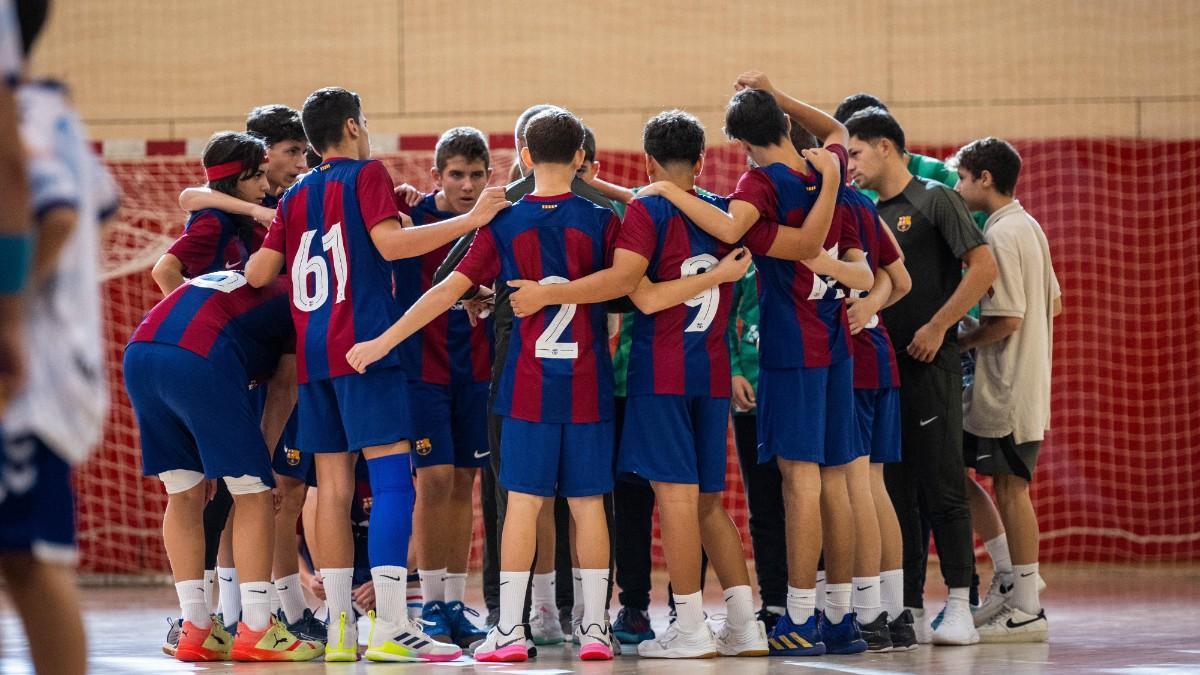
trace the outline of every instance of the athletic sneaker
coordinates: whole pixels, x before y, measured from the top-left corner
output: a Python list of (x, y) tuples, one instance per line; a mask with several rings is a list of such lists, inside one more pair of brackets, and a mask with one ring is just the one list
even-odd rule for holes
[[(1014, 587), (1013, 572), (994, 573), (987, 595), (977, 608), (972, 608), (975, 626), (979, 627), (991, 621), (996, 615), (1000, 613), (1013, 595)], [(1038, 580), (1038, 591), (1039, 595), (1045, 590), (1046, 585), (1044, 580), (1039, 573)]]
[(442, 662), (456, 660), (463, 652), (457, 645), (449, 644), (436, 640), (422, 629), (426, 626), (422, 622), (410, 620), (406, 616), (401, 622), (391, 622), (379, 619), (373, 611), (368, 613), (371, 623), (371, 628), (368, 638), (368, 645), (365, 655), (368, 660), (378, 662)]
[(917, 642), (920, 644), (931, 644), (933, 640), (932, 637), (932, 629), (925, 617), (925, 609), (904, 608), (911, 613), (913, 620), (912, 625), (914, 629)]
[(759, 610), (756, 616), (757, 620), (763, 623), (764, 628), (767, 634), (770, 635), (774, 629), (777, 622), (782, 615), (764, 607)]
[[(572, 643), (576, 646), (581, 645), (582, 623), (582, 616), (572, 616)], [(620, 644), (619, 640), (616, 644)]]
[(835, 624), (830, 621), (825, 613), (821, 612), (820, 627), (820, 633), (825, 644), (827, 654), (858, 654), (867, 650), (868, 644), (862, 637), (855, 612), (846, 613), (840, 622)]
[(420, 619), (424, 626), (424, 633), (434, 640), (445, 643), (453, 643), (452, 627), (449, 618), (446, 603), (439, 601), (431, 601), (424, 604)]
[(346, 612), (341, 612), (338, 618), (328, 625), (328, 640), (325, 651), (325, 662), (353, 662), (358, 660), (357, 626), (353, 617), (348, 617)]
[(531, 616), (530, 625), (531, 636), (535, 644), (541, 646), (558, 644), (563, 642), (565, 638), (560, 623), (557, 609), (551, 605), (543, 605), (535, 609)]
[(647, 611), (624, 606), (618, 612), (616, 621), (612, 626), (614, 634), (619, 642), (627, 644), (636, 644), (655, 637)]
[(325, 644), (301, 639), (289, 631), (284, 623), (271, 616), (269, 625), (261, 631), (253, 631), (244, 623), (239, 623), (238, 632), (234, 639), (230, 655), (233, 661), (248, 662), (275, 662), (286, 661), (291, 662), (310, 661), (322, 655)]
[(168, 618), (169, 627), (167, 636), (162, 649), (163, 653), (169, 656), (174, 656), (178, 644), (183, 621), (182, 618)]
[(503, 632), (498, 625), (493, 627), (482, 642), (473, 652), (474, 660), (481, 662), (497, 662), (502, 663), (523, 662), (530, 658), (527, 648), (523, 625), (517, 625), (508, 633)]
[(1048, 624), (1045, 614), (1044, 609), (1040, 609), (1037, 615), (1032, 615), (1010, 605), (1005, 607), (988, 623), (978, 628), (978, 633), (982, 642), (993, 643), (1042, 642), (1048, 641)]
[(766, 631), (762, 623), (755, 619), (741, 626), (732, 626), (726, 621), (715, 633), (715, 641), (718, 653), (723, 656), (746, 657), (768, 656), (769, 648)]
[(476, 617), (480, 616), (478, 612), (466, 606), (459, 600), (446, 604), (445, 611), (450, 627), (453, 643), (463, 648), (467, 647), (477, 640), (486, 637), (486, 632), (477, 627), (466, 615), (468, 613)]
[(612, 660), (614, 656), (613, 646), (614, 642), (611, 626), (607, 621), (603, 624), (591, 624), (581, 630), (581, 644), (579, 654), (580, 659), (584, 661), (593, 661)]
[(287, 623), (285, 614), (281, 608), (277, 614), (277, 618), (286, 625), (288, 630), (300, 639), (324, 644), (327, 640), (327, 627), (324, 622), (316, 618), (311, 609), (306, 608), (301, 618), (295, 622)]
[(221, 613), (216, 613), (213, 617), (214, 620), (222, 624), (226, 631), (232, 636), (236, 636), (238, 623), (240, 622), (240, 616), (239, 619), (229, 623), (225, 622)]
[(932, 630), (932, 640), (935, 645), (969, 645), (979, 643), (980, 637), (967, 604), (959, 602), (948, 602), (943, 611), (942, 618), (938, 626)]
[(787, 613), (780, 617), (768, 639), (770, 655), (775, 656), (818, 656), (826, 653), (826, 646), (821, 637), (819, 612), (814, 611), (813, 615), (808, 618), (803, 624), (796, 625)]
[(918, 641), (916, 631), (914, 627), (914, 618), (911, 610), (905, 608), (898, 617), (887, 625), (890, 638), (892, 652), (910, 651), (918, 648)]
[(878, 653), (891, 651), (892, 643), (888, 621), (888, 616), (886, 612), (882, 612), (874, 621), (865, 624), (861, 622), (858, 624), (861, 636), (867, 642), (867, 652)]
[(706, 622), (702, 622), (694, 632), (684, 632), (677, 621), (670, 624), (664, 635), (639, 643), (637, 647), (638, 655), (644, 658), (674, 658), (678, 659), (695, 658), (715, 658), (718, 654), (715, 637)]
[(220, 621), (213, 617), (211, 627), (201, 629), (197, 627), (189, 621), (181, 624), (177, 644), (173, 655), (177, 660), (187, 662), (229, 661), (233, 639)]

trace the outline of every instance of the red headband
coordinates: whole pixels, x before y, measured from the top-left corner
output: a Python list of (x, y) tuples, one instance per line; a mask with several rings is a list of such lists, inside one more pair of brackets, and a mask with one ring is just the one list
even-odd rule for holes
[[(212, 182), (240, 174), (242, 169), (242, 162), (238, 160), (228, 162), (209, 167), (205, 167), (205, 173), (207, 181)], [(267, 163), (268, 159), (264, 156), (262, 163)]]

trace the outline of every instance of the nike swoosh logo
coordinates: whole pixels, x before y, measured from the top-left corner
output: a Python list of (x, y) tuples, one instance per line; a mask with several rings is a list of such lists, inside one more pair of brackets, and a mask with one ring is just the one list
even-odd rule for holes
[(1026, 578), (1031, 576), (1035, 573), (1030, 572), (1032, 573), (1023, 573), (1019, 576), (1021, 576), (1021, 578)]
[(856, 587), (857, 591), (861, 592), (869, 589), (873, 587), (874, 586), (870, 585), (866, 587)]
[(982, 460), (988, 458), (989, 458), (993, 455), (990, 454), (983, 454), (977, 456), (977, 460)]
[(923, 427), (931, 423), (939, 417), (937, 415), (926, 420), (921, 420), (919, 423), (920, 426)]
[(1013, 629), (1019, 628), (1025, 625), (1031, 624), (1041, 619), (1043, 617), (1040, 615), (1031, 619), (1021, 622), (1015, 624), (1011, 617), (1007, 620), (1006, 624), (1008, 628)]
[(280, 592), (288, 590), (291, 587), (287, 586), (284, 586), (277, 589)]
[(400, 577), (396, 576), (392, 576), (384, 574), (380, 575), (386, 579), (394, 581), (400, 581)]
[(232, 582), (232, 577), (228, 578), (223, 577), (219, 577), (221, 581), (230, 582)]
[(473, 453), (476, 459), (486, 457), (490, 455), (490, 450), (481, 453), (477, 451)]
[(265, 594), (268, 592), (264, 590), (255, 590), (251, 589), (250, 592), (254, 593)]
[(497, 641), (497, 649), (501, 649), (512, 645), (525, 642), (523, 637), (517, 637), (504, 642)]

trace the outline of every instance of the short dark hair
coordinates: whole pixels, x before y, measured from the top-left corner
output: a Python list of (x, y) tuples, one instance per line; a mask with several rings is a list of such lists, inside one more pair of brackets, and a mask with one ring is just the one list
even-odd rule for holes
[(853, 114), (845, 123), (849, 135), (870, 143), (874, 143), (881, 139), (889, 139), (901, 154), (906, 152), (905, 136), (902, 128), (896, 120), (886, 110), (876, 107), (870, 107)]
[(343, 127), (347, 119), (361, 120), (361, 100), (356, 93), (337, 87), (326, 87), (315, 91), (304, 101), (302, 112), (302, 122), (304, 133), (316, 151), (323, 154), (325, 150), (341, 141), (343, 137)]
[(266, 147), (263, 140), (251, 134), (232, 131), (216, 132), (209, 140), (204, 149), (202, 157), (203, 167), (212, 167), (231, 162), (240, 162), (241, 168), (237, 174), (225, 178), (210, 182), (209, 186), (214, 190), (234, 195), (237, 182), (252, 175), (260, 169), (266, 153)]
[(556, 107), (552, 107), (532, 116), (525, 128), (525, 146), (529, 149), (532, 163), (570, 164), (583, 145), (584, 129), (580, 120), (567, 110)]
[(49, 0), (17, 0), (16, 6), (22, 45), (21, 44), (23, 56), (27, 58), (32, 50), (33, 45), (40, 34), (47, 19)]
[(978, 179), (985, 169), (991, 174), (996, 190), (1002, 194), (1011, 196), (1015, 190), (1021, 167), (1021, 157), (1014, 147), (1005, 140), (994, 137), (987, 137), (972, 142), (962, 147), (951, 161)]
[(856, 113), (862, 110), (873, 107), (888, 111), (887, 106), (877, 97), (869, 93), (862, 92), (850, 95), (843, 99), (836, 109), (833, 116), (840, 123), (845, 124), (848, 119)]
[(294, 140), (307, 144), (308, 140), (299, 113), (295, 110), (282, 104), (271, 104), (257, 107), (250, 111), (246, 120), (246, 131), (263, 139), (268, 147), (284, 141)]
[(696, 117), (682, 110), (676, 109), (662, 112), (650, 119), (646, 124), (643, 131), (643, 150), (663, 167), (673, 164), (681, 164), (694, 165), (702, 156), (705, 145), (705, 135), (703, 127)]
[(582, 147), (584, 151), (584, 161), (589, 163), (595, 161), (597, 146), (596, 138), (592, 130), (588, 126), (584, 125), (583, 129), (584, 135)]
[(442, 134), (435, 147), (435, 165), (438, 171), (442, 171), (450, 159), (457, 156), (461, 156), (468, 162), (482, 160), (486, 168), (490, 167), (490, 154), (487, 139), (481, 131), (472, 127), (463, 126), (450, 129)]
[(797, 123), (794, 119), (789, 116), (790, 125), (789, 134), (789, 139), (797, 152), (808, 149), (820, 147), (820, 143), (815, 135)]
[(546, 110), (554, 108), (555, 106), (543, 103), (531, 106), (521, 113), (518, 117), (515, 124), (514, 133), (518, 145), (524, 141), (526, 127), (531, 119), (536, 115)]
[(743, 89), (734, 95), (726, 108), (725, 121), (725, 132), (731, 139), (744, 141), (753, 146), (767, 146), (780, 143), (787, 132), (786, 115), (775, 100), (772, 94), (760, 89)]

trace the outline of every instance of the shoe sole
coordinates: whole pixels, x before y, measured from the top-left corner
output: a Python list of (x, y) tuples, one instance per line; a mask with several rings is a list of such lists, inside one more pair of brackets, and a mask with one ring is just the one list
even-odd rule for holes
[(624, 632), (614, 632), (614, 636), (620, 643), (624, 644), (635, 645), (648, 640), (654, 639), (655, 635), (653, 632), (636, 634)]
[(965, 641), (953, 641), (945, 639), (940, 640), (936, 637), (933, 638), (932, 644), (939, 646), (968, 646), (980, 643), (980, 638), (977, 634), (973, 640)]
[(664, 659), (710, 659), (717, 658), (720, 654), (716, 651), (709, 652), (684, 654), (667, 652), (662, 654), (646, 655), (639, 653), (639, 658)]
[(330, 651), (327, 647), (325, 654), (325, 662), (329, 663), (358, 662), (358, 655), (357, 651), (343, 650)]
[(291, 656), (292, 652), (270, 652), (272, 651), (259, 652), (254, 652), (247, 653), (243, 652), (231, 652), (230, 659), (235, 662), (303, 662), (315, 660), (321, 656), (323, 652), (318, 652), (311, 655), (300, 657)]
[(230, 654), (216, 654), (200, 652), (196, 652), (186, 649), (182, 650), (176, 649), (173, 658), (182, 662), (194, 663), (197, 662), (221, 662), (230, 660)]
[(168, 644), (164, 644), (162, 648), (162, 652), (167, 656), (174, 657), (176, 653), (176, 647)]
[(768, 656), (770, 651), (768, 647), (764, 649), (755, 649), (736, 652), (728, 652), (717, 650), (721, 657), (763, 657)]
[(507, 647), (482, 655), (475, 656), (476, 661), (487, 663), (511, 663), (524, 662), (528, 660), (529, 656), (526, 650), (519, 645)]
[(364, 655), (366, 660), (374, 662), (416, 663), (425, 661), (422, 657), (407, 656), (369, 649), (367, 649)]
[(984, 636), (980, 636), (980, 642), (989, 644), (1006, 643), (1036, 643), (1048, 641), (1048, 631), (1029, 631), (1027, 632)]
[(807, 649), (800, 648), (794, 649), (785, 649), (781, 650), (769, 649), (769, 656), (800, 656), (804, 657), (813, 656), (821, 656), (827, 654), (825, 646), (815, 647)]

